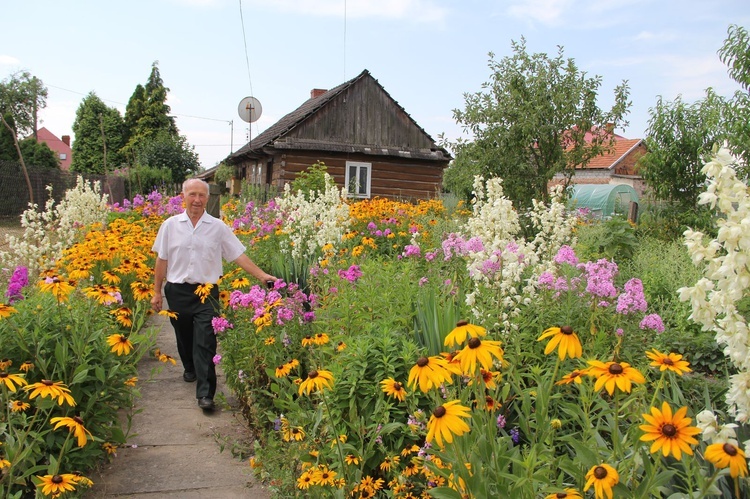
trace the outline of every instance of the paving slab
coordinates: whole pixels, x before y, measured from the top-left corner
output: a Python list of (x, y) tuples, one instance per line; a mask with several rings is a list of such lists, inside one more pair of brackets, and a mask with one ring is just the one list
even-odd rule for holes
[[(249, 464), (233, 456), (231, 450), (233, 444), (245, 445), (250, 437), (241, 415), (237, 410), (238, 403), (226, 386), (223, 373), (219, 370), (215, 411), (205, 412), (198, 408), (195, 396), (195, 384), (182, 381), (182, 369), (178, 360), (176, 366), (161, 363), (152, 358), (144, 358), (139, 365), (139, 389), (142, 397), (135, 402), (137, 411), (132, 418), (131, 435), (126, 446), (118, 449), (116, 457), (90, 476), (95, 485), (83, 496), (87, 499), (116, 497), (152, 499), (157, 498), (204, 499), (270, 499), (270, 493), (254, 479)], [(163, 352), (176, 356), (174, 333), (168, 319), (162, 316), (155, 316), (150, 319), (151, 326), (159, 328), (157, 345)]]

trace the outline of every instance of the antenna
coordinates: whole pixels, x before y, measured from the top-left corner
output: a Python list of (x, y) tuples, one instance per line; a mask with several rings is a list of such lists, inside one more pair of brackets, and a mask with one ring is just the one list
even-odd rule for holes
[(248, 123), (248, 145), (251, 141), (251, 123), (252, 123), (258, 120), (262, 113), (262, 107), (260, 102), (256, 98), (249, 96), (241, 100), (238, 106), (238, 114), (242, 120)]

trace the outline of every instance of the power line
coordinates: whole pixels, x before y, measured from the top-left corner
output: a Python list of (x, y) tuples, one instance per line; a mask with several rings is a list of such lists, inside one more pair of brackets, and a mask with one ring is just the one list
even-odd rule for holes
[[(208, 120), (213, 121), (217, 121), (227, 123), (231, 122), (231, 120), (213, 118), (197, 116), (193, 115), (189, 115), (174, 113), (170, 113), (170, 115), (174, 116), (190, 118)], [(45, 86), (72, 93), (80, 95), (87, 96), (88, 94), (76, 91), (53, 85), (49, 84), (45, 84)], [(109, 99), (104, 98), (97, 96), (103, 101), (121, 105), (126, 106), (127, 104)]]
[[(242, 8), (242, 0), (239, 0), (239, 7), (241, 22), (244, 45), (246, 64), (249, 84), (250, 92), (251, 97), (254, 95), (253, 91), (249, 59), (247, 44), (247, 40), (244, 22), (244, 18)], [(248, 123), (248, 130), (250, 130), (252, 126), (252, 123)]]

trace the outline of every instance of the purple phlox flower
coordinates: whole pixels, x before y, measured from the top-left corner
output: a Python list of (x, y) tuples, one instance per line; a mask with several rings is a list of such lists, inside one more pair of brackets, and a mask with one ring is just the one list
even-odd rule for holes
[(212, 324), (215, 334), (223, 332), (227, 329), (232, 329), (233, 325), (225, 318), (220, 316), (212, 318)]
[(212, 361), (213, 360), (214, 365), (218, 365), (221, 362), (222, 356), (218, 354), (217, 354), (213, 357)]
[(134, 207), (138, 207), (143, 206), (143, 205), (145, 201), (144, 197), (140, 194), (138, 194), (133, 198), (132, 202), (132, 206)]
[(382, 231), (378, 229), (379, 230), (376, 230), (374, 234), (379, 237), (382, 237), (383, 236), (383, 232)]
[(654, 313), (645, 316), (640, 323), (639, 326), (642, 329), (650, 329), (655, 331), (658, 333), (663, 333), (665, 329), (662, 319), (658, 314)]
[(545, 271), (539, 275), (538, 280), (539, 285), (544, 287), (547, 289), (552, 289), (556, 279), (554, 275), (549, 271)]
[(338, 288), (336, 287), (330, 287), (328, 291), (329, 294), (337, 294), (338, 292)]
[(645, 312), (647, 309), (647, 303), (645, 299), (642, 283), (640, 279), (633, 278), (626, 282), (624, 289), (625, 291), (618, 296), (616, 309), (617, 313), (625, 315), (635, 312)]
[(404, 248), (403, 256), (405, 257), (416, 256), (421, 256), (421, 250), (419, 246), (417, 245), (406, 245)]
[(274, 418), (274, 431), (280, 431), (281, 429), (281, 417), (283, 417), (283, 415), (279, 417), (278, 416), (275, 420)]
[(558, 251), (554, 258), (554, 262), (558, 264), (566, 263), (575, 266), (579, 263), (578, 259), (574, 251), (571, 247), (567, 245), (563, 245)]
[(427, 277), (423, 277), (419, 279), (418, 283), (420, 287), (424, 286), (428, 282), (428, 278)]
[(433, 260), (436, 257), (437, 251), (431, 251), (426, 253), (425, 254), (425, 260), (429, 262)]
[(411, 225), (409, 228), (409, 233), (414, 234), (418, 232), (418, 227), (414, 225)]
[(277, 324), (282, 325), (286, 322), (294, 318), (294, 311), (286, 307), (280, 307), (277, 311)]
[(614, 279), (618, 272), (618, 268), (615, 262), (604, 259), (601, 259), (595, 262), (588, 262), (584, 264), (578, 264), (582, 266), (586, 274), (587, 284), (586, 291), (593, 296), (607, 298), (613, 298), (618, 295), (614, 283)]
[(506, 418), (501, 414), (499, 414), (496, 420), (496, 424), (499, 429), (501, 429), (505, 427), (506, 423)]
[(315, 319), (315, 312), (311, 311), (307, 312), (303, 312), (302, 319), (303, 323), (309, 323), (314, 321)]
[(624, 330), (621, 328), (617, 328), (615, 332), (615, 333), (618, 337), (622, 337), (624, 334)]
[(372, 221), (367, 224), (367, 228), (371, 231), (373, 231), (377, 229), (377, 225)]
[(357, 265), (352, 265), (345, 272), (342, 268), (338, 272), (339, 277), (353, 283), (357, 281), (363, 274), (359, 266)]
[(22, 292), (23, 288), (28, 285), (28, 269), (23, 266), (17, 266), (14, 271), (9, 282), (5, 295), (8, 299), (9, 304), (15, 302), (24, 298)]

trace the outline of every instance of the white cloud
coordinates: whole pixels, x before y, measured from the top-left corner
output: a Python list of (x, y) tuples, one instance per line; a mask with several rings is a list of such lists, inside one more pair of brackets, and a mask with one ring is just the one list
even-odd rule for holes
[(678, 38), (674, 33), (668, 32), (656, 33), (649, 31), (641, 31), (631, 38), (631, 40), (641, 42), (643, 41), (648, 42), (657, 42), (672, 41)]
[(7, 55), (3, 54), (0, 54), (0, 65), (7, 65), (11, 66), (20, 64), (20, 60), (12, 56)]
[(521, 0), (516, 2), (507, 9), (507, 13), (512, 17), (533, 22), (538, 22), (545, 25), (557, 25), (561, 24), (565, 13), (572, 7), (573, 0)]
[(313, 15), (324, 17), (337, 17), (360, 18), (380, 18), (406, 20), (412, 20), (420, 22), (438, 22), (444, 20), (448, 13), (447, 9), (441, 7), (433, 0), (276, 0), (272, 3), (265, 0), (244, 0), (248, 3), (253, 4), (260, 8), (275, 9), (296, 14)]

